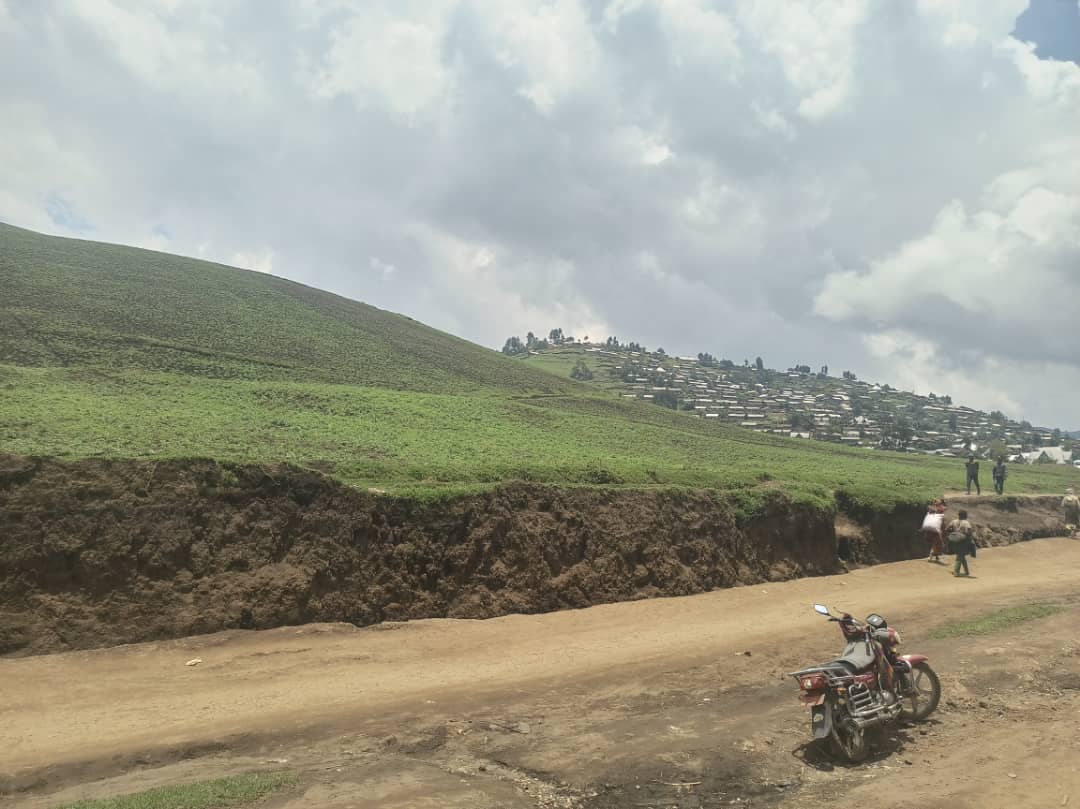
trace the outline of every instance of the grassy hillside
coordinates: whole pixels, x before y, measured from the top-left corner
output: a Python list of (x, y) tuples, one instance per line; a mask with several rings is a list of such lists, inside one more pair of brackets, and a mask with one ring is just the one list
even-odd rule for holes
[(361, 384), (395, 389), (452, 392), (482, 389), (564, 391), (567, 385), (534, 373), (484, 348), (424, 326), (408, 318), (272, 276), (146, 250), (41, 235), (0, 223), (0, 276), (4, 287), (0, 324), (0, 363), (28, 366), (103, 367), (175, 372), (217, 379), (253, 379)]
[[(0, 447), (0, 451), (68, 457), (210, 457), (230, 461), (286, 461), (320, 468), (356, 485), (427, 494), (520, 479), (566, 484), (684, 485), (731, 489), (749, 505), (779, 486), (799, 498), (828, 502), (839, 489), (872, 506), (922, 498), (962, 485), (963, 469), (951, 462), (785, 440), (708, 423), (646, 404), (625, 400), (539, 369), (375, 308), (269, 276), (143, 250), (44, 236), (0, 224)], [(1059, 491), (1065, 484), (1062, 470), (1042, 467), (1013, 470), (1013, 491)]]

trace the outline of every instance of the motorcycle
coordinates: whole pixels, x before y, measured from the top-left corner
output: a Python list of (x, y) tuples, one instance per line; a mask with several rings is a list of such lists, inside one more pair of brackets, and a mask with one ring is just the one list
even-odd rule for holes
[(941, 693), (940, 681), (924, 655), (912, 654), (899, 655), (896, 651), (901, 642), (900, 634), (878, 614), (870, 614), (863, 623), (844, 613), (838, 617), (831, 614), (826, 605), (814, 604), (815, 611), (840, 625), (846, 644), (843, 654), (834, 661), (792, 673), (800, 686), (800, 702), (811, 707), (811, 728), (814, 739), (825, 740), (833, 754), (854, 763), (864, 760), (869, 754), (868, 730), (891, 722), (924, 720), (937, 708)]

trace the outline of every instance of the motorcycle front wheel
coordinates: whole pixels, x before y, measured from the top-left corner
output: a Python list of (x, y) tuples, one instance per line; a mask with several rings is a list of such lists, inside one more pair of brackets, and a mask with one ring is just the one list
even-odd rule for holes
[(844, 717), (835, 722), (828, 739), (830, 749), (834, 756), (841, 758), (851, 763), (858, 763), (866, 759), (870, 751), (866, 732), (862, 729), (849, 717)]
[(908, 721), (921, 721), (927, 718), (938, 706), (941, 695), (941, 685), (938, 677), (931, 667), (926, 663), (920, 663), (912, 667), (912, 671), (906, 677), (906, 691), (902, 696), (901, 718)]

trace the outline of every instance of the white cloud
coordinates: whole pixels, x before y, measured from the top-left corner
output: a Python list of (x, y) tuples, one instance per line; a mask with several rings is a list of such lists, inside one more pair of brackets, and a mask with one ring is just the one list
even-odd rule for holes
[(809, 121), (818, 121), (838, 111), (847, 100), (852, 88), (857, 29), (868, 14), (867, 0), (746, 0), (739, 5), (739, 19), (747, 32), (757, 40), (763, 52), (778, 59), (786, 79), (799, 96), (797, 112)]
[(373, 256), (369, 258), (369, 266), (384, 280), (391, 280), (398, 272), (398, 268), (391, 263), (383, 261), (377, 257)]
[[(579, 270), (571, 261), (556, 259), (525, 259), (503, 255), (492, 245), (467, 241), (417, 227), (413, 232), (438, 270), (425, 294), (435, 302), (457, 297), (462, 302), (460, 319), (481, 318), (499, 335), (521, 334), (530, 329), (538, 331), (559, 326), (566, 334), (580, 337), (610, 334), (609, 326), (589, 305), (574, 293), (574, 276)], [(457, 324), (459, 331), (463, 324), (460, 320)]]
[(589, 20), (586, 7), (574, 0), (550, 0), (544, 3), (522, 4), (505, 0), (475, 0), (472, 4), (486, 41), (494, 58), (517, 79), (517, 93), (533, 103), (539, 112), (546, 115), (552, 113), (556, 106), (568, 98), (594, 86), (602, 66), (595, 32)]
[(270, 249), (265, 249), (257, 251), (235, 253), (231, 258), (228, 263), (234, 266), (267, 274), (271, 274), (273, 270), (274, 251)]
[(673, 156), (673, 152), (660, 134), (648, 132), (637, 126), (629, 126), (616, 131), (614, 139), (618, 148), (628, 162), (632, 164), (642, 164), (652, 166), (661, 164)]
[(347, 94), (358, 106), (383, 105), (404, 121), (415, 122), (418, 115), (445, 101), (452, 87), (452, 72), (442, 61), (442, 49), (448, 3), (433, 3), (425, 12), (410, 19), (395, 16), (390, 8), (364, 4), (330, 33), (330, 47), (308, 80), (314, 93), (321, 98), (332, 98)]
[[(941, 358), (937, 344), (901, 330), (894, 330), (865, 336), (864, 342), (872, 357), (884, 361), (883, 365), (890, 369), (890, 385), (924, 395), (934, 392), (948, 391), (957, 403), (977, 401), (986, 409), (995, 409), (1021, 417), (1024, 412), (1020, 397), (1014, 395), (1010, 386), (1001, 384), (1002, 379), (1014, 378), (1014, 374), (1008, 374), (999, 362), (992, 361), (985, 367), (970, 369), (958, 368), (955, 361)], [(1039, 371), (1046, 370), (1042, 363)]]
[(1075, 422), (1078, 322), (1070, 304), (1080, 296), (1080, 65), (1043, 59), (1008, 35), (1025, 0), (921, 0), (915, 4), (843, 0), (639, 0), (516, 2), (509, 0), (309, 0), (295, 3), (129, 0), (16, 3), (0, 0), (0, 71), (9, 78), (0, 99), (0, 220), (70, 235), (89, 224), (95, 237), (240, 263), (362, 299), (496, 347), (510, 334), (553, 327), (661, 344), (670, 351), (829, 365), (897, 384), (932, 376), (935, 389), (985, 405), (1005, 403), (1041, 422)]

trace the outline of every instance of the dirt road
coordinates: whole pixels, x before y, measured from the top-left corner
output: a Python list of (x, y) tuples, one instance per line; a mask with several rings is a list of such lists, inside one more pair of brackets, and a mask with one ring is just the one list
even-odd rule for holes
[[(918, 561), (867, 568), (850, 574), (549, 614), (476, 621), (433, 620), (360, 629), (322, 625), (257, 633), (237, 632), (88, 652), (0, 661), (0, 789), (13, 793), (13, 805), (50, 807), (73, 799), (245, 769), (286, 766), (301, 773), (301, 784), (273, 801), (276, 805), (410, 807), (808, 806), (871, 792), (878, 806), (1060, 806), (1065, 799), (1079, 805), (1080, 649), (1072, 627), (1080, 611), (1080, 542), (1058, 539), (985, 550), (974, 563), (974, 579), (955, 579), (942, 567)], [(805, 743), (806, 722), (785, 672), (835, 653), (839, 634), (809, 609), (815, 600), (859, 613), (878, 610), (903, 631), (907, 648), (931, 653), (945, 681), (946, 701), (934, 723), (881, 739), (874, 761), (858, 768), (833, 768)], [(984, 640), (925, 641), (931, 627), (1002, 605), (1048, 599), (1067, 607), (1057, 615)]]

